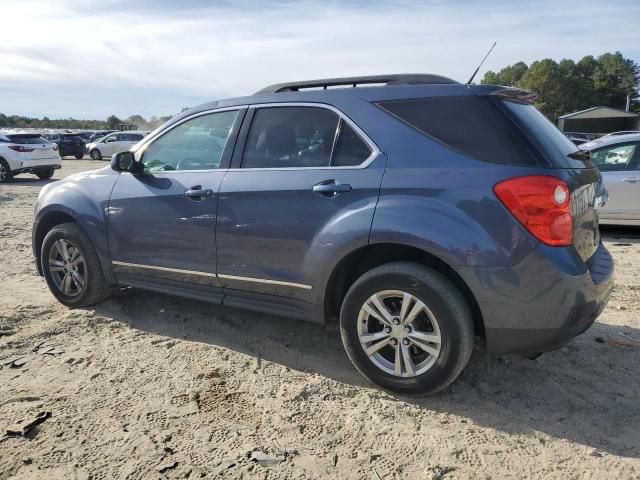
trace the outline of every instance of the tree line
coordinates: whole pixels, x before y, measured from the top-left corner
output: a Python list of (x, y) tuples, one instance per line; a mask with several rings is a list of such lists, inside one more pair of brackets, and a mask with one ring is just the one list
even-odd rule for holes
[(0, 128), (30, 128), (53, 129), (75, 129), (98, 130), (105, 130), (114, 129), (117, 124), (125, 123), (138, 125), (139, 128), (145, 130), (151, 130), (159, 126), (171, 118), (171, 116), (163, 116), (159, 117), (153, 116), (148, 120), (140, 115), (132, 115), (124, 119), (121, 119), (114, 115), (109, 116), (106, 120), (81, 120), (72, 118), (62, 119), (51, 119), (48, 117), (39, 118), (16, 115), (6, 115), (0, 112)]
[[(546, 117), (555, 122), (558, 116), (595, 106), (607, 106), (625, 110), (628, 95), (632, 99), (637, 99), (640, 94), (640, 67), (634, 60), (625, 58), (620, 52), (602, 54), (598, 57), (586, 56), (576, 62), (570, 59), (564, 59), (558, 62), (548, 58), (534, 62), (528, 65), (524, 62), (518, 62), (504, 68), (497, 72), (487, 71), (481, 81), (482, 84), (495, 84), (522, 88), (538, 94), (535, 105)], [(631, 102), (631, 110), (640, 112), (640, 104), (637, 100)]]

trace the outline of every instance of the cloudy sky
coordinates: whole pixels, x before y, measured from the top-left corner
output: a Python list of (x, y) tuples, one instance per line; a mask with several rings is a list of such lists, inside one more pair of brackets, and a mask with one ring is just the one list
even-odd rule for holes
[(640, 62), (640, 2), (636, 0), (518, 2), (514, 0), (456, 1), (326, 1), (302, 0), (298, 1), (98, 0), (1, 0), (0, 9), (0, 113), (51, 117), (104, 118), (112, 113), (122, 117), (137, 113), (145, 116), (173, 114), (182, 108), (218, 98), (249, 94), (268, 84), (289, 80), (365, 74), (423, 72), (442, 74), (465, 82), (494, 40), (499, 43), (479, 74), (522, 60), (527, 62), (546, 57), (562, 59), (619, 50), (626, 56)]

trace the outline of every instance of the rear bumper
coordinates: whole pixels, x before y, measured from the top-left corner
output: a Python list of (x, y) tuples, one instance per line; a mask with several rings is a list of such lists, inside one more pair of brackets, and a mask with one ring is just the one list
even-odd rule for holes
[(538, 353), (559, 348), (567, 344), (575, 337), (589, 328), (605, 307), (614, 284), (614, 261), (605, 246), (601, 244), (593, 255), (587, 262), (582, 261), (573, 248), (557, 248), (540, 245), (518, 265), (508, 268), (463, 268), (458, 271), (474, 293), (482, 314), (485, 326), (487, 352), (499, 354), (510, 353)]
[(13, 174), (28, 173), (34, 173), (38, 171), (53, 169), (60, 169), (61, 167), (60, 163), (42, 164), (36, 164), (34, 161), (34, 164), (30, 166), (24, 166), (20, 168), (11, 171)]

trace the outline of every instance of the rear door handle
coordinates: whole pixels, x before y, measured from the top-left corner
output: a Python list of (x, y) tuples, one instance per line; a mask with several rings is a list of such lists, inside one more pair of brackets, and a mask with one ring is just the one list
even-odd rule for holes
[(331, 197), (337, 196), (339, 194), (348, 192), (352, 190), (351, 184), (344, 184), (332, 179), (317, 184), (312, 187), (312, 191), (321, 195)]
[(623, 178), (622, 181), (630, 183), (635, 183), (639, 181), (640, 181), (640, 177), (629, 177), (627, 178)]
[(184, 194), (187, 197), (196, 200), (200, 200), (209, 197), (213, 197), (213, 190), (209, 189), (203, 189), (201, 185), (197, 185), (190, 188), (185, 191)]

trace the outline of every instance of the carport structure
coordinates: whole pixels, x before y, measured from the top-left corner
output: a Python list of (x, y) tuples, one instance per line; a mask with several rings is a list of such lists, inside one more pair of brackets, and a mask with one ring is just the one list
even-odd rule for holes
[(617, 131), (634, 130), (640, 130), (640, 114), (604, 106), (599, 106), (563, 115), (558, 118), (558, 126), (561, 131), (566, 132), (579, 132), (599, 134), (604, 134)]

